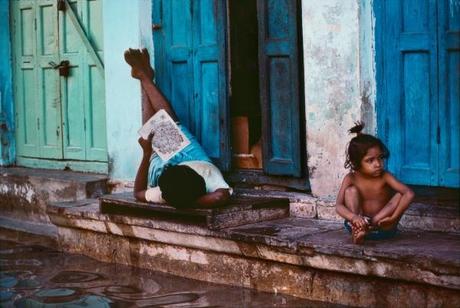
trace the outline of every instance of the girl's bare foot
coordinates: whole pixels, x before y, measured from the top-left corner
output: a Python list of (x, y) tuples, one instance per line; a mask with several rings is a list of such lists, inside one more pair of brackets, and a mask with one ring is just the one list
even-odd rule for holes
[(153, 81), (154, 72), (150, 64), (150, 58), (148, 52), (145, 48), (141, 50), (137, 49), (133, 49), (129, 48), (131, 49), (126, 50), (124, 54), (125, 61), (132, 67), (131, 74), (133, 78), (140, 79), (146, 78)]
[(364, 239), (367, 234), (367, 228), (356, 227), (352, 225), (352, 240), (354, 244), (358, 244), (359, 245), (363, 243), (364, 241)]

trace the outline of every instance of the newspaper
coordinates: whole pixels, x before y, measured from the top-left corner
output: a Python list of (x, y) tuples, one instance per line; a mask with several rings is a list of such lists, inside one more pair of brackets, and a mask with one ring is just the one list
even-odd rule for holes
[(150, 134), (153, 133), (152, 144), (152, 148), (163, 161), (167, 161), (183, 149), (190, 144), (190, 140), (185, 136), (175, 122), (165, 110), (161, 109), (154, 115), (139, 129), (138, 133), (142, 138), (147, 140)]

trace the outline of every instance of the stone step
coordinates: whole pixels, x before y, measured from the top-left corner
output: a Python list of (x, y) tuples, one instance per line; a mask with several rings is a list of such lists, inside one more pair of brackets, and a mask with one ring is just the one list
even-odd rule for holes
[(107, 214), (101, 213), (98, 200), (89, 200), (80, 204), (49, 207), (49, 217), (58, 228), (60, 248), (67, 252), (80, 253), (105, 262), (120, 263), (165, 272), (184, 277), (231, 285), (247, 287), (270, 292), (279, 292), (313, 300), (327, 301), (337, 304), (360, 306), (385, 306), (394, 305), (411, 307), (440, 306), (458, 307), (460, 303), (460, 234), (420, 231), (402, 231), (393, 239), (377, 241), (365, 241), (363, 245), (353, 245), (350, 236), (341, 223), (330, 221), (289, 217), (211, 231), (207, 226), (169, 219)]
[(132, 216), (146, 218), (155, 218), (165, 220), (171, 220), (206, 226), (210, 229), (214, 230), (274, 219), (284, 218), (289, 216), (289, 201), (285, 198), (272, 198), (254, 197), (232, 196), (227, 206), (206, 209), (202, 208), (181, 210), (164, 204), (152, 204), (136, 201), (131, 192), (117, 194), (109, 195), (105, 195), (100, 198), (100, 211), (104, 214), (112, 214)]
[(105, 175), (68, 171), (56, 170), (34, 169), (15, 167), (10, 168), (0, 168), (0, 209), (3, 214), (8, 213), (8, 217), (40, 222), (49, 223), (49, 220), (46, 214), (46, 208), (47, 204), (55, 202), (64, 202), (75, 201), (98, 196), (107, 193), (107, 183), (108, 177)]
[(40, 223), (28, 221), (21, 219), (13, 219), (9, 217), (0, 216), (0, 237), (1, 239), (39, 245), (49, 247), (56, 248), (58, 244), (57, 227), (52, 224)]
[[(443, 232), (453, 232), (460, 233), (460, 190), (456, 189), (425, 187), (418, 187), (413, 187), (416, 194), (415, 199), (401, 219), (400, 226), (402, 229), (413, 230), (419, 230)], [(235, 193), (245, 196), (252, 196), (279, 197), (290, 198), (291, 216), (295, 216), (305, 218), (317, 218), (323, 220), (343, 221), (343, 219), (335, 213), (335, 201), (321, 201), (307, 194), (290, 192), (268, 191), (245, 189), (236, 189)]]

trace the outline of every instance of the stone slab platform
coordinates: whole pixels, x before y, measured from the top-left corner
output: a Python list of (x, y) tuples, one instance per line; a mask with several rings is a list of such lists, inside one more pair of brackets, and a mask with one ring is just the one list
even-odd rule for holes
[(292, 217), (211, 231), (207, 226), (156, 218), (144, 218), (100, 213), (98, 200), (75, 206), (51, 206), (48, 211), (51, 221), (58, 227), (58, 241), (62, 250), (87, 255), (102, 261), (125, 264), (164, 272), (189, 278), (252, 288), (265, 291), (284, 293), (309, 299), (356, 306), (388, 306), (396, 304), (410, 307), (439, 306), (460, 307), (460, 235), (455, 233), (403, 231), (394, 239), (382, 241), (367, 241), (361, 246), (353, 245), (348, 234), (341, 223)]
[(269, 220), (284, 218), (289, 216), (289, 200), (286, 198), (273, 198), (232, 196), (227, 206), (213, 208), (179, 209), (163, 204), (155, 204), (140, 202), (135, 199), (131, 192), (117, 194), (107, 195), (100, 197), (100, 212), (104, 214), (114, 214), (132, 216), (146, 218), (152, 218), (189, 223), (206, 226), (207, 228), (215, 230)]
[(50, 223), (46, 213), (46, 208), (48, 204), (55, 202), (75, 201), (98, 196), (107, 193), (107, 183), (108, 177), (105, 175), (69, 171), (55, 170), (34, 169), (18, 167), (0, 167), (0, 215), (20, 219), (42, 223)]

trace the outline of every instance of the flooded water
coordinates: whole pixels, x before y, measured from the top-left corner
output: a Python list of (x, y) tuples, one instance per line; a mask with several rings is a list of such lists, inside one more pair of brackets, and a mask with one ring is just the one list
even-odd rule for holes
[(87, 257), (79, 255), (67, 254), (38, 246), (26, 245), (8, 241), (0, 241), (0, 307), (325, 307), (325, 303), (313, 302), (284, 295), (259, 292), (247, 289), (208, 283), (126, 266), (99, 262)]

